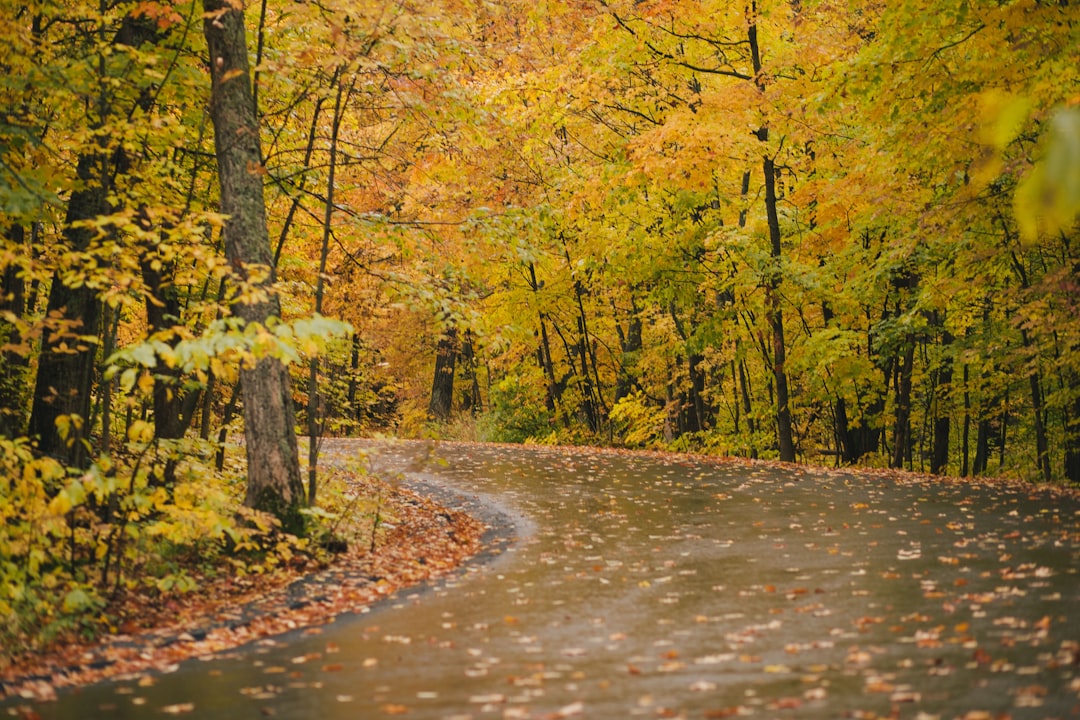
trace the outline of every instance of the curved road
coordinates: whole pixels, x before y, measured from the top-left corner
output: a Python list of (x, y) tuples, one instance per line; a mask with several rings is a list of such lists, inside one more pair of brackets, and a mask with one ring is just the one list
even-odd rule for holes
[(1070, 496), (1019, 486), (909, 482), (804, 468), (783, 470), (734, 462), (539, 448), (335, 441), (333, 453), (369, 451), (379, 471), (448, 488), (513, 524), (518, 538), (492, 559), (311, 634), (298, 633), (209, 661), (193, 661), (152, 683), (104, 683), (35, 708), (42, 718), (135, 718), (189, 711), (191, 717), (234, 720), (266, 717), (331, 720), (398, 716), (455, 720), (491, 718), (783, 717), (1021, 718), (1080, 717), (1080, 501)]

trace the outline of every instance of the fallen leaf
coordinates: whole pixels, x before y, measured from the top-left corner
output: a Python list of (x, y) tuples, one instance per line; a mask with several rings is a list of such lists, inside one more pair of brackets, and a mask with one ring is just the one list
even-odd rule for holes
[(180, 703), (166, 706), (160, 708), (160, 711), (166, 714), (177, 715), (189, 713), (195, 709), (194, 703)]

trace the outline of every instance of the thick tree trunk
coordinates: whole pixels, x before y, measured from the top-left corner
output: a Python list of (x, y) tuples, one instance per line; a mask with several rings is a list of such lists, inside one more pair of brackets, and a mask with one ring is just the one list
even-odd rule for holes
[(436, 362), (429, 405), (429, 413), (434, 419), (442, 421), (449, 418), (452, 410), (453, 392), (456, 359), (457, 355), (457, 328), (451, 325), (440, 338), (436, 349)]
[[(74, 288), (65, 284), (59, 272), (53, 275), (46, 315), (55, 319), (55, 325), (43, 336), (28, 433), (37, 440), (39, 450), (75, 467), (84, 467), (89, 460), (87, 444), (90, 433), (92, 398), (101, 316), (101, 304), (94, 289), (84, 284)], [(123, 147), (112, 153), (104, 148), (78, 156), (75, 174), (81, 185), (69, 198), (63, 233), (65, 245), (76, 252), (89, 249), (96, 232), (90, 227), (73, 227), (112, 211), (110, 196), (116, 176), (130, 172), (130, 160)], [(157, 24), (147, 17), (131, 15), (124, 16), (113, 40), (113, 45), (137, 48), (159, 38)], [(115, 111), (111, 98), (103, 92), (98, 99), (95, 129), (103, 128)], [(152, 102), (152, 95), (144, 90), (135, 103), (145, 111)], [(63, 418), (67, 419), (68, 432), (65, 438), (56, 423)], [(101, 77), (103, 88), (108, 78)]]
[[(268, 274), (255, 282), (264, 293), (261, 300), (234, 302), (233, 311), (247, 323), (266, 323), (280, 314), (277, 298), (272, 292), (272, 259), (266, 222), (259, 131), (252, 94), (242, 9), (225, 0), (204, 0), (204, 33), (208, 44), (212, 82), (211, 117), (214, 125), (222, 210), (227, 217), (224, 228), (226, 255), (243, 285), (252, 282), (249, 271), (257, 267)], [(303, 531), (303, 518), (299, 511), (305, 499), (299, 467), (294, 413), (288, 371), (280, 359), (265, 357), (241, 369), (248, 475), (245, 503), (253, 508), (271, 513), (281, 521), (286, 531), (298, 533)]]
[[(101, 309), (95, 291), (86, 285), (70, 287), (64, 283), (60, 273), (55, 273), (52, 279), (46, 313), (47, 317), (59, 320), (43, 336), (29, 424), (29, 435), (37, 440), (39, 451), (74, 467), (84, 467), (89, 459), (84, 443), (90, 434), (89, 423)], [(93, 237), (93, 229), (73, 226), (77, 223), (91, 220), (108, 212), (108, 189), (104, 183), (106, 159), (101, 155), (86, 154), (78, 158), (76, 173), (82, 187), (73, 192), (68, 203), (63, 233), (66, 246), (76, 251), (86, 251)], [(62, 417), (69, 420), (66, 438), (56, 424)]]

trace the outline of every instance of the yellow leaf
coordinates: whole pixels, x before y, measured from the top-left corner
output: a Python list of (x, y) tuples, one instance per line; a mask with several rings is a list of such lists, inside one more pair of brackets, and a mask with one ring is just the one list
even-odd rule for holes
[(72, 506), (71, 500), (69, 496), (66, 492), (62, 491), (53, 498), (49, 505), (49, 513), (56, 515), (64, 515), (71, 510)]
[(979, 97), (982, 123), (978, 135), (980, 142), (1002, 151), (1020, 132), (1029, 114), (1030, 102), (1027, 98), (996, 90), (983, 92)]
[(144, 443), (152, 440), (154, 433), (154, 429), (152, 424), (143, 420), (135, 420), (128, 429), (128, 440), (136, 444), (140, 442)]
[(153, 390), (154, 380), (152, 375), (148, 373), (143, 373), (138, 380), (138, 387), (141, 392), (147, 395), (151, 394)]

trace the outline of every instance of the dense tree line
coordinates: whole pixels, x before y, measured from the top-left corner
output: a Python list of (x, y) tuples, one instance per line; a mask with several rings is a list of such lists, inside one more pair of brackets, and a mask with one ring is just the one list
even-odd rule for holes
[(315, 495), (316, 445), (311, 446), (309, 486), (302, 488), (295, 436), (393, 426), (401, 433), (466, 432), (492, 439), (616, 443), (817, 462), (864, 463), (965, 475), (1004, 473), (1042, 480), (1080, 482), (1080, 271), (1076, 5), (1067, 2), (935, 3), (588, 1), (481, 4), (455, 2), (110, 2), (4, 2), (0, 132), (0, 431), (5, 454), (4, 541), (19, 574), (46, 572), (15, 527), (45, 527), (71, 560), (58, 570), (74, 594), (118, 580), (138, 555), (131, 528), (155, 521), (199, 478), (222, 476), (230, 430), (240, 422), (246, 435), (246, 499), (296, 530)]
[(502, 258), (480, 272), (486, 292), (473, 304), (489, 377), (489, 410), (481, 430), (507, 439), (600, 440), (817, 462), (862, 463), (961, 475), (1006, 474), (1048, 481), (1080, 482), (1077, 302), (1077, 112), (1070, 54), (1078, 38), (1078, 8), (1067, 3), (956, 4), (607, 2), (563, 5), (566, 15), (523, 19), (519, 36), (537, 39), (524, 58), (519, 45), (474, 85), (481, 104), (498, 108), (488, 119), (489, 134), (501, 140), (498, 157), (483, 159), (496, 179), (486, 202), (513, 210), (488, 222), (483, 253)]

